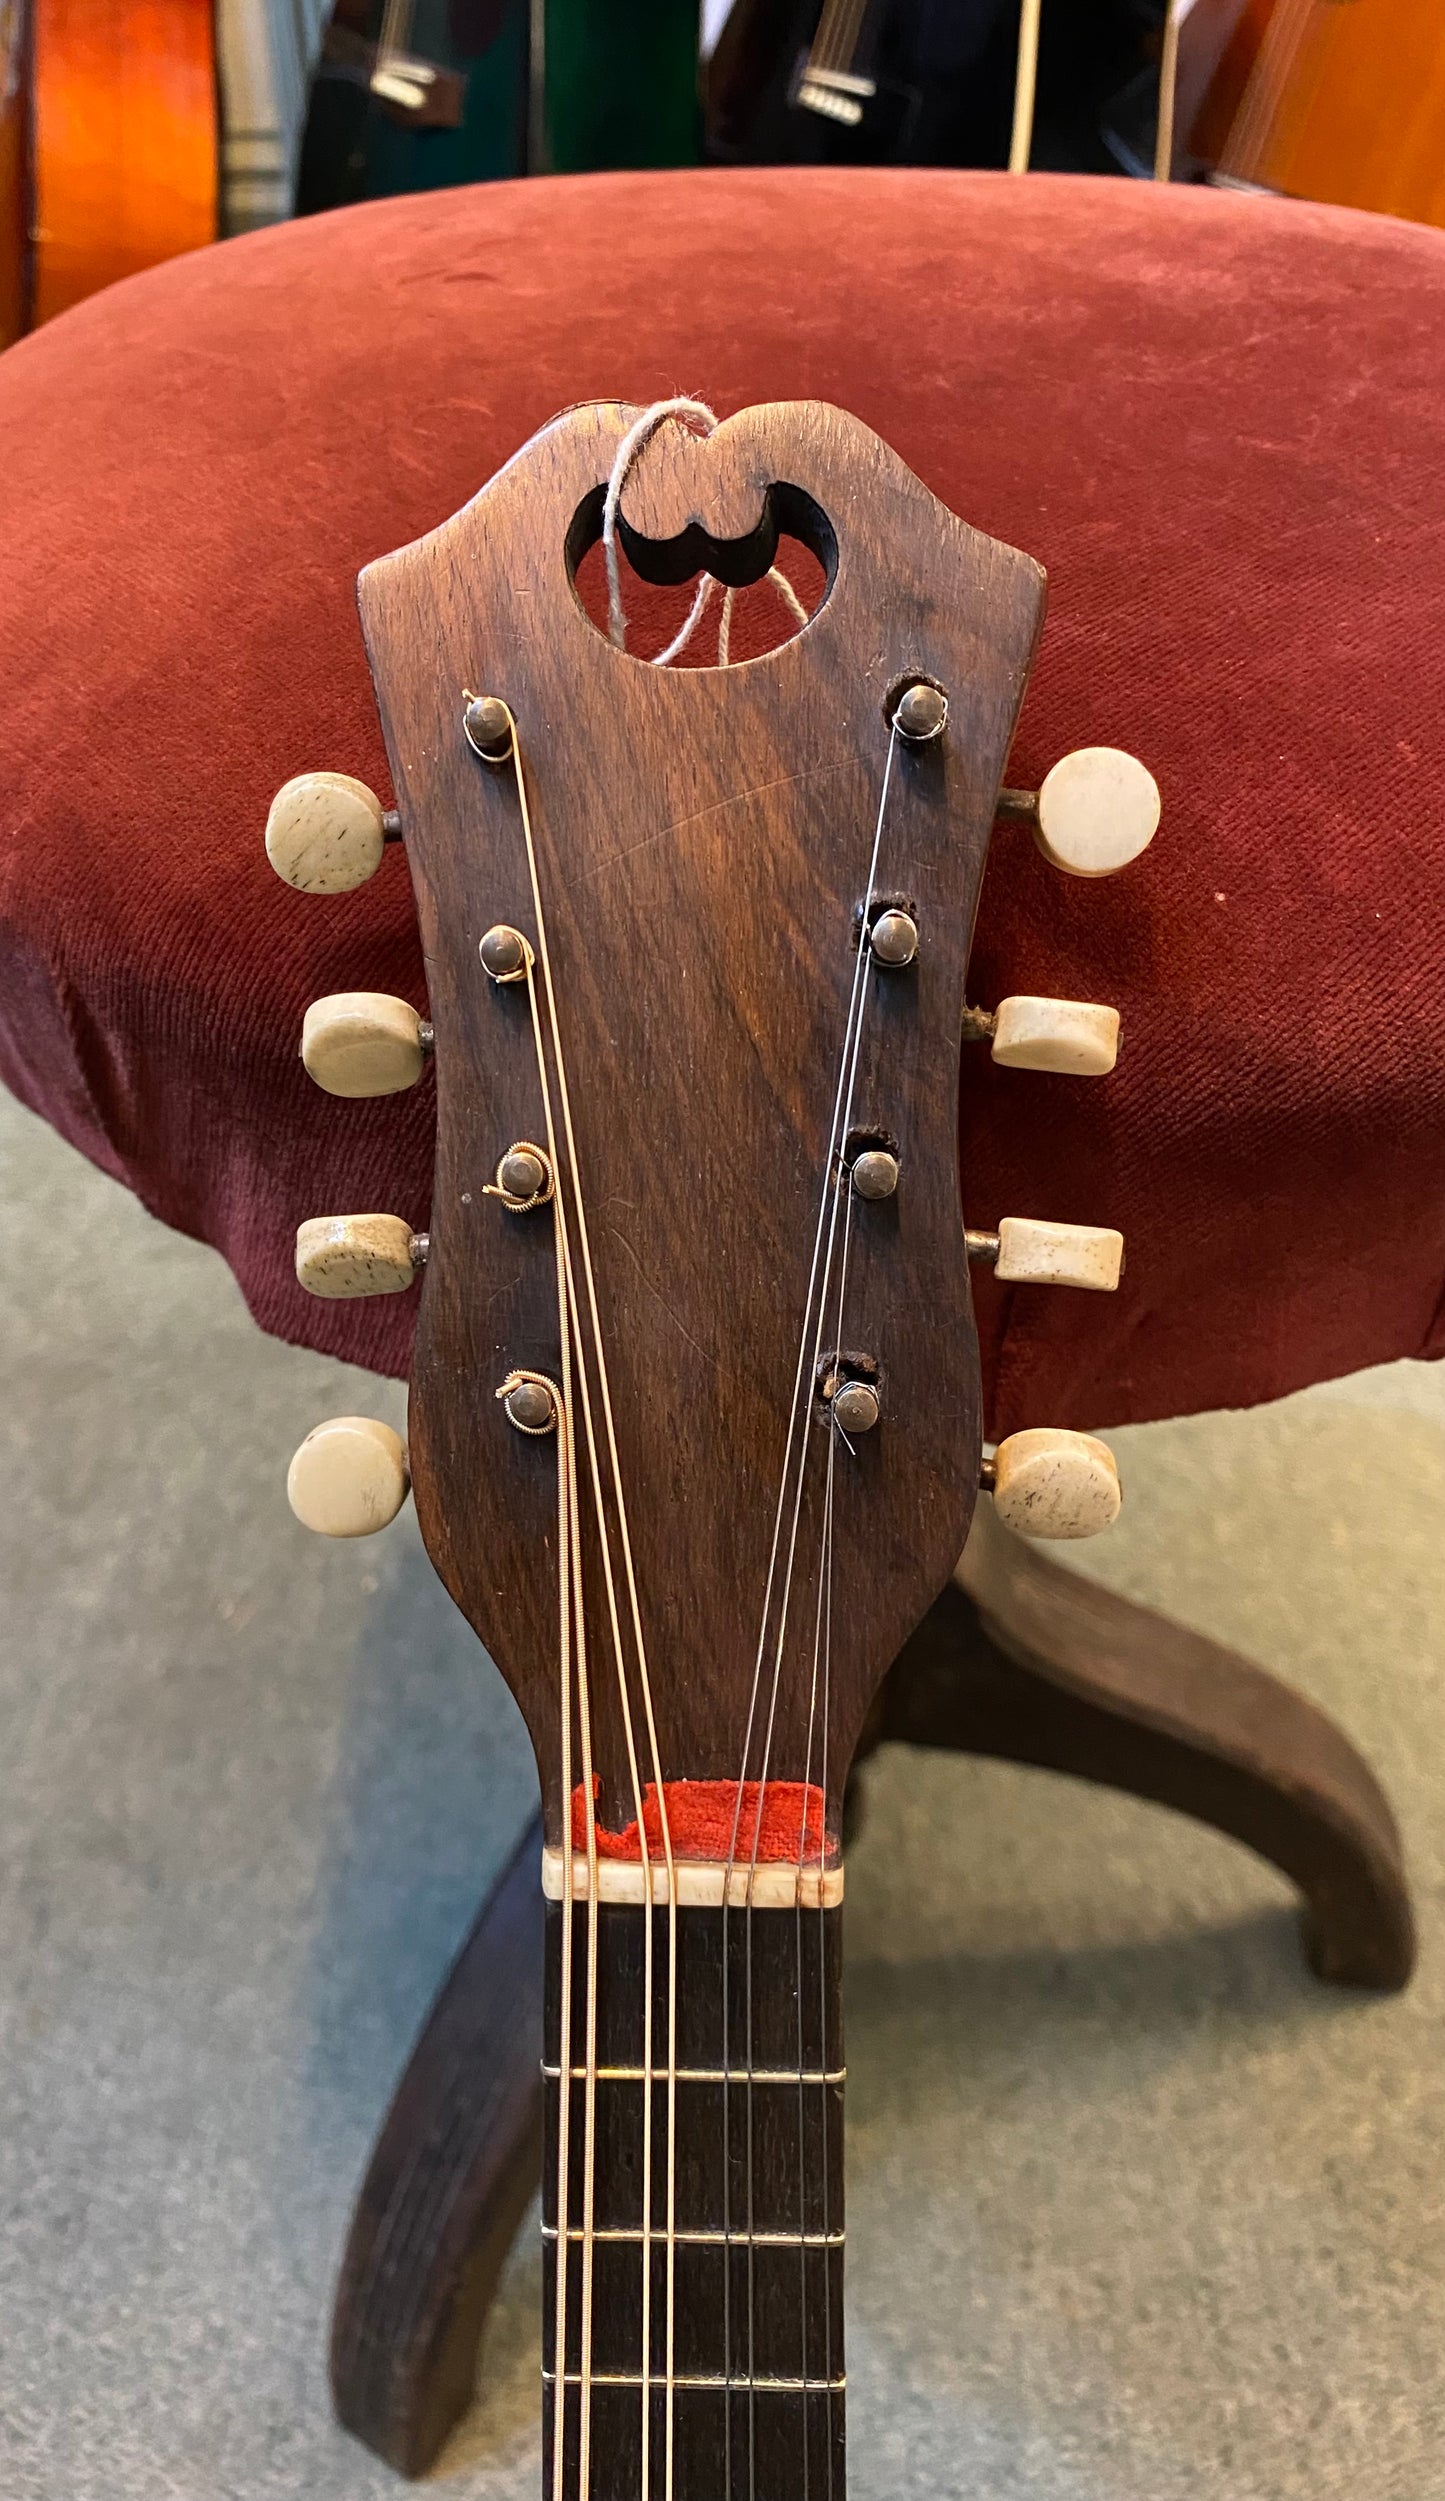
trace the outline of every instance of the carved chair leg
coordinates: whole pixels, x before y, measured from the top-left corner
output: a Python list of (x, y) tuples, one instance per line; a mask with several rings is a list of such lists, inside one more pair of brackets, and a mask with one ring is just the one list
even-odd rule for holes
[(497, 2277), (540, 2176), (543, 1923), (540, 1819), (531, 1825), (485, 1904), (420, 2034), (377, 2141), (353, 2219), (338, 2282), (330, 2354), (331, 2393), (341, 2423), (405, 2476), (419, 2476), (431, 2465), (473, 2395), (478, 2343)]
[(1305, 1897), (1308, 1958), (1322, 1980), (1386, 1989), (1403, 1988), (1413, 1969), (1416, 1938), (1400, 1840), (1388, 1802), (1366, 1763), (1335, 1723), (1300, 1694), (1237, 1654), (1084, 1578), (999, 1527), (985, 1502), (955, 1579), (904, 1649), (887, 1682), (870, 1736), (994, 1755), (1091, 1779), (1173, 1807), (1243, 1841), (1291, 1877)]

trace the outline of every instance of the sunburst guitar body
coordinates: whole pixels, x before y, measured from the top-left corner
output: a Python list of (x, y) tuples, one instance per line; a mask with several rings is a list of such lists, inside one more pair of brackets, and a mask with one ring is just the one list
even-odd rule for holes
[(5, 68), (0, 112), (0, 345), (115, 280), (216, 239), (218, 191), (218, 127), (215, 41), (211, 0), (29, 0), (0, 0), (0, 58)]

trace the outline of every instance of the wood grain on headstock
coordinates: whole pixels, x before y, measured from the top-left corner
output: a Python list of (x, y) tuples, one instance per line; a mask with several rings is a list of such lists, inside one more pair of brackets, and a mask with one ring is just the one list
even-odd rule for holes
[[(598, 526), (602, 488), (636, 409), (610, 403), (575, 408), (538, 434), (458, 516), (362, 574), (360, 601), (421, 918), (436, 1046), (439, 1151), (412, 1385), (411, 1448), (418, 1512), (433, 1562), (516, 1691), (539, 1754), (550, 1840), (559, 1839), (556, 1442), (518, 1436), (492, 1393), (514, 1365), (559, 1372), (553, 1229), (548, 1215), (514, 1216), (482, 1193), (504, 1148), (543, 1133), (526, 987), (495, 988), (478, 965), (478, 939), (496, 921), (534, 929), (514, 775), (482, 764), (461, 735), (462, 688), (503, 696), (516, 716), (532, 811), (666, 1778), (737, 1779), (827, 1142), (889, 731), (884, 699), (900, 679), (923, 673), (947, 688), (952, 710), (940, 743), (897, 751), (876, 883), (918, 916), (922, 951), (910, 971), (874, 977), (853, 1124), (888, 1134), (903, 1164), (897, 1197), (854, 1209), (845, 1345), (878, 1361), (883, 1421), (839, 1466), (829, 1765), (830, 1822), (870, 1694), (958, 1560), (972, 1511), (980, 1442), (977, 1365), (960, 1210), (955, 1093), (967, 955), (990, 824), (1043, 607), (1040, 569), (949, 514), (875, 435), (834, 408), (808, 403), (750, 409), (701, 442), (670, 427), (647, 448), (622, 503), (627, 547), (661, 578), (703, 539), (724, 544), (716, 570), (763, 570), (773, 515), (816, 539), (830, 583), (811, 622), (782, 648), (733, 668), (657, 669), (608, 644), (584, 615), (569, 574)], [(609, 1666), (592, 1677), (602, 1820), (632, 1816)], [(803, 1778), (809, 1681), (791, 1667), (779, 1692), (772, 1775)], [(816, 1554), (822, 1469), (811, 1468), (799, 1552)]]

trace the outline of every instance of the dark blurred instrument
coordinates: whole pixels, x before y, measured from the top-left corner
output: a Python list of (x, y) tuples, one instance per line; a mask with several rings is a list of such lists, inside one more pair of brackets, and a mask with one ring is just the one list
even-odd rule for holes
[[(1445, 225), (1445, 12), (1414, 0), (1221, 0), (1184, 0), (1180, 10), (1181, 109), (1177, 124), (1187, 156), (1229, 182)], [(1196, 112), (1188, 113), (1184, 84), (1192, 61), (1210, 73), (1195, 86)]]
[(211, 0), (31, 0), (0, 0), (0, 344), (116, 279), (215, 238), (218, 149), (215, 54)]
[(684, 164), (697, 155), (697, 20), (694, 0), (337, 0), (316, 74), (300, 160), (296, 209), (302, 214), (367, 198), (549, 170)]
[(1002, 162), (1017, 19), (1006, 0), (829, 0), (735, 0), (708, 66), (703, 93), (709, 154), (726, 161)]

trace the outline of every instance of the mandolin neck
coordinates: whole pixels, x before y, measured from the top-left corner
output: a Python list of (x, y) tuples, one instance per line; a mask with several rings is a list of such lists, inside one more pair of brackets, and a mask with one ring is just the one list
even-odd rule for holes
[[(647, 2043), (648, 1915), (640, 1905), (575, 1902), (571, 1912), (571, 2056), (564, 2197), (561, 2173), (564, 1909), (548, 1904), (545, 2044), (544, 2299), (545, 2501), (752, 2501), (805, 2491), (842, 2501), (844, 2487), (842, 2035), (839, 1909), (656, 1908), (651, 1915), (651, 2043)], [(563, 2471), (556, 2477), (557, 2264), (565, 2246), (566, 2343)]]

